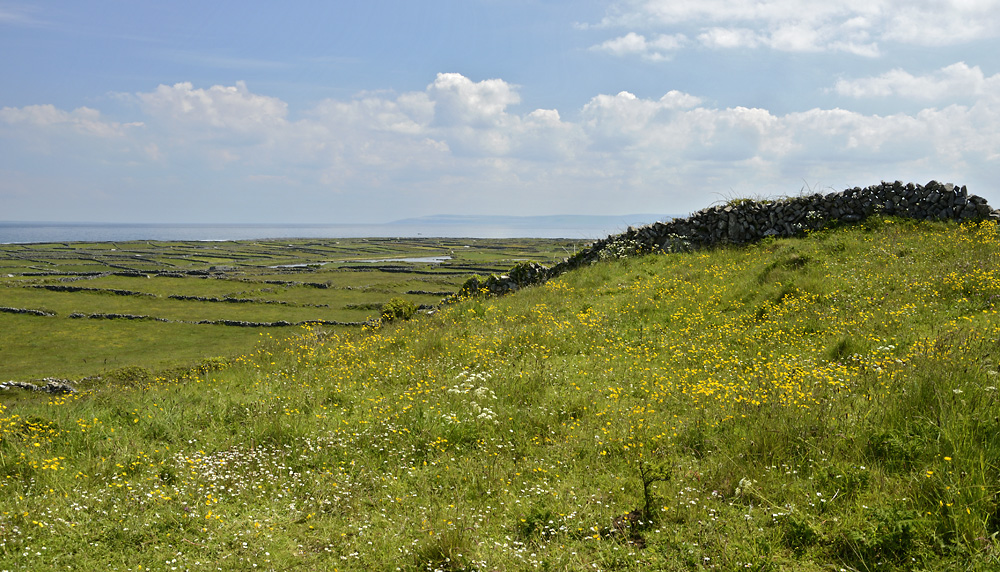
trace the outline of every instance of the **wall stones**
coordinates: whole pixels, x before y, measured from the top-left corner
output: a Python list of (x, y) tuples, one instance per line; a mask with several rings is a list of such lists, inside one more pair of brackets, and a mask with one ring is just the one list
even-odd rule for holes
[(672, 252), (727, 243), (743, 244), (769, 237), (790, 237), (809, 230), (818, 230), (834, 222), (858, 222), (875, 215), (897, 216), (921, 220), (965, 220), (1000, 219), (1000, 212), (993, 210), (981, 196), (969, 195), (966, 188), (932, 181), (925, 185), (905, 184), (898, 181), (862, 188), (854, 188), (826, 195), (815, 194), (770, 201), (741, 200), (703, 209), (686, 218), (656, 223), (597, 241), (594, 245), (550, 269), (546, 277), (551, 277), (581, 265), (590, 263), (603, 257), (613, 257), (623, 250), (635, 250), (639, 252)]
[(6, 313), (31, 315), (48, 317), (57, 315), (55, 313), (41, 310), (7, 307), (0, 307), (0, 312)]
[(814, 194), (775, 200), (737, 200), (700, 210), (688, 217), (658, 222), (599, 240), (589, 247), (551, 268), (540, 267), (527, 272), (516, 267), (506, 275), (493, 275), (485, 279), (475, 277), (469, 280), (457, 294), (447, 301), (475, 294), (502, 295), (528, 284), (538, 283), (573, 269), (599, 260), (655, 252), (680, 252), (724, 243), (743, 244), (770, 237), (792, 237), (809, 230), (819, 230), (834, 222), (854, 223), (878, 215), (903, 217), (921, 220), (967, 220), (1000, 219), (1000, 211), (994, 211), (983, 197), (968, 194), (966, 187), (929, 181), (926, 185), (906, 184), (896, 181), (863, 188), (857, 187), (830, 194)]
[(146, 293), (134, 291), (117, 289), (91, 288), (63, 285), (56, 285), (45, 284), (29, 286), (32, 288), (42, 289), (59, 292), (85, 292), (100, 293), (124, 296), (135, 296), (156, 297), (155, 294)]
[(0, 383), (0, 390), (14, 389), (14, 388), (37, 392), (43, 392), (56, 395), (72, 393), (76, 393), (77, 390), (72, 386), (70, 381), (52, 378), (44, 378), (43, 381), (47, 381), (45, 385), (41, 386), (26, 382), (11, 381)]

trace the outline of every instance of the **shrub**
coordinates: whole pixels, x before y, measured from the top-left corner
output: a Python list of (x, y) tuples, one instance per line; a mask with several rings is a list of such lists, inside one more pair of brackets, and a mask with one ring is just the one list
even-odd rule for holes
[(381, 311), (381, 319), (383, 323), (387, 323), (397, 319), (408, 320), (416, 313), (417, 306), (411, 302), (398, 298), (393, 298), (384, 304)]
[(479, 275), (473, 275), (466, 280), (455, 296), (459, 299), (474, 296), (488, 292), (488, 288), (486, 286), (487, 278)]

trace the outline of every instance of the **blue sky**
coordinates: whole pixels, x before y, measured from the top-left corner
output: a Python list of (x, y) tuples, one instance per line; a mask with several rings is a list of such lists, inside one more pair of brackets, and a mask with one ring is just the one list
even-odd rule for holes
[(0, 1), (0, 221), (371, 223), (432, 214), (570, 214), (687, 213), (728, 197), (792, 195), (803, 189), (827, 191), (897, 179), (922, 183), (932, 179), (960, 184), (1000, 205), (1000, 0), (713, 0), (533, 1), (525, 0), (232, 2)]

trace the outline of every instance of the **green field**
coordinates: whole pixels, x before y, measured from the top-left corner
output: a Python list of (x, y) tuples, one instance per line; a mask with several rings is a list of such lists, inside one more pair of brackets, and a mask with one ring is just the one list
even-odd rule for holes
[[(505, 240), (465, 239), (377, 239), (371, 238), (212, 242), (161, 242), (0, 244), (0, 307), (45, 312), (49, 316), (0, 312), (0, 381), (53, 377), (77, 379), (133, 366), (156, 370), (193, 364), (203, 359), (235, 355), (250, 349), (264, 331), (282, 337), (298, 327), (241, 327), (196, 323), (201, 321), (286, 322), (294, 324), (313, 321), (361, 323), (378, 316), (381, 305), (394, 297), (430, 307), (457, 290), (470, 274), (504, 271), (521, 259), (552, 264), (581, 246), (577, 241), (530, 239)], [(95, 317), (111, 314), (140, 316), (145, 319), (111, 319)], [(418, 260), (444, 256), (440, 263)]]
[(53, 397), (23, 392), (0, 411), (0, 570), (241, 570), (474, 571), (517, 570), (992, 571), (1000, 569), (1000, 313), (1000, 234), (996, 223), (933, 223), (877, 218), (860, 224), (746, 246), (601, 261), (502, 298), (469, 298), (427, 315), (374, 327), (273, 330), (238, 359), (144, 380), (112, 379), (77, 394)]

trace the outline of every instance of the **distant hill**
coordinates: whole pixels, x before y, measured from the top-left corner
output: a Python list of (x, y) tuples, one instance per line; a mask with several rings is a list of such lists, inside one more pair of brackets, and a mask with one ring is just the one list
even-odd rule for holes
[[(458, 215), (440, 214), (402, 219), (390, 222), (387, 226), (424, 227), (431, 229), (446, 227), (517, 230), (544, 231), (540, 236), (552, 236), (555, 231), (566, 231), (563, 236), (605, 236), (610, 233), (622, 232), (630, 226), (641, 226), (659, 222), (664, 222), (683, 215), (651, 214), (639, 214), (609, 215), (552, 215), (530, 216), (468, 215)], [(489, 236), (487, 233), (476, 236)]]

